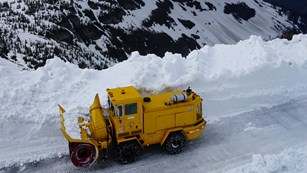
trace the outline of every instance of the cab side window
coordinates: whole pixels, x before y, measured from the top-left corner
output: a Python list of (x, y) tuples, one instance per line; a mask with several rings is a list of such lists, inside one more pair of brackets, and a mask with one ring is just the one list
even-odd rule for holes
[(116, 114), (119, 116), (117, 117), (122, 117), (123, 115), (123, 106), (122, 105), (118, 105), (117, 107), (116, 105)]
[(109, 97), (108, 98), (108, 103), (109, 109), (110, 107), (113, 112), (114, 112), (114, 107)]
[(125, 115), (136, 114), (137, 112), (137, 103), (133, 103), (131, 104), (126, 104), (125, 107)]

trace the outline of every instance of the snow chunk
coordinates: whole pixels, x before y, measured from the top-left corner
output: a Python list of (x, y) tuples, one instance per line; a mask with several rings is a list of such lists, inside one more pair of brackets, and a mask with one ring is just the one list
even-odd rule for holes
[(271, 155), (265, 155), (257, 154), (253, 155), (252, 162), (246, 165), (242, 166), (232, 169), (226, 172), (229, 173), (272, 173), (276, 172), (291, 173), (300, 173), (307, 172), (307, 146), (305, 146), (305, 147), (297, 149), (289, 149), (285, 150), (279, 154)]
[(256, 125), (254, 123), (248, 122), (250, 123), (247, 123), (244, 130), (242, 131), (248, 131), (255, 130), (256, 129)]

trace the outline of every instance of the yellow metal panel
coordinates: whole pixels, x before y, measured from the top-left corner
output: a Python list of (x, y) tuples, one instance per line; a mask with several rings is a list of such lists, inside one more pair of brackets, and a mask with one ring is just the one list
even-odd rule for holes
[(206, 121), (202, 118), (200, 122), (195, 125), (188, 127), (183, 129), (186, 135), (188, 140), (194, 139), (200, 136), (200, 135), (203, 131), (204, 130), (206, 125)]
[(171, 92), (169, 93), (161, 94), (149, 96), (151, 100), (150, 102), (144, 102), (144, 110), (147, 112), (155, 111), (159, 111), (167, 109), (169, 109), (177, 107), (181, 107), (186, 102), (181, 103), (177, 103), (172, 105), (165, 105), (166, 102), (171, 99), (172, 95), (177, 94), (183, 93), (181, 92)]
[(160, 139), (160, 145), (162, 146), (170, 133), (173, 132), (177, 131), (181, 131), (183, 129), (181, 128), (172, 128), (174, 129), (167, 130), (162, 139), (161, 141)]
[(64, 132), (65, 130), (64, 119), (63, 115), (65, 112), (65, 110), (59, 105), (58, 105), (60, 113), (60, 118), (61, 128)]
[(141, 138), (140, 139), (144, 141), (143, 146), (146, 146), (159, 143), (162, 139), (165, 133), (165, 130), (160, 130), (162, 131), (156, 131), (153, 133), (149, 133), (141, 135)]
[(145, 112), (162, 111), (178, 108), (180, 108), (191, 105), (196, 105), (197, 103), (201, 103), (201, 98), (198, 96), (196, 96), (190, 95), (186, 101), (182, 102), (174, 103), (172, 103), (169, 105), (164, 104), (169, 101), (173, 95), (182, 93), (182, 91), (178, 91), (176, 92), (171, 92), (163, 94), (148, 96), (150, 98), (150, 102), (145, 102), (143, 103), (144, 109)]
[(91, 133), (93, 138), (98, 141), (104, 141), (106, 140), (108, 135), (107, 132), (106, 123), (102, 112), (102, 108), (100, 102), (98, 94), (96, 94), (94, 101), (90, 108), (91, 120), (93, 130)]
[(158, 130), (168, 129), (169, 128), (173, 128), (177, 126), (181, 126), (188, 125), (195, 123), (196, 119), (196, 115), (194, 114), (193, 105), (189, 105), (189, 106), (180, 107), (176, 108), (159, 111), (150, 112), (144, 114), (144, 133), (149, 133), (154, 132)]
[(157, 115), (156, 115), (153, 113), (149, 113), (145, 115), (144, 116), (144, 133), (148, 133), (155, 132), (157, 128), (157, 122), (156, 124), (157, 119)]
[(191, 105), (180, 105), (180, 107), (169, 107), (168, 109), (158, 110), (151, 112), (147, 113), (146, 111), (145, 113), (145, 117), (148, 114), (154, 114), (156, 116), (167, 115), (171, 114), (175, 115), (175, 113), (178, 113), (185, 112), (193, 110), (193, 106)]
[(170, 128), (175, 127), (175, 116), (172, 114), (168, 115), (166, 115), (157, 117), (157, 130), (167, 129)]
[(135, 140), (139, 143), (142, 148), (143, 148), (143, 146), (140, 142), (136, 137), (133, 137), (129, 138), (122, 138), (117, 140), (118, 145), (119, 144), (123, 142), (131, 141)]
[(181, 126), (191, 125), (191, 124), (195, 123), (196, 119), (196, 115), (192, 113), (194, 112), (193, 111), (189, 111), (187, 112), (177, 113), (176, 116), (176, 127)]
[(126, 86), (128, 87), (123, 87), (111, 89), (107, 89), (108, 95), (111, 100), (112, 101), (114, 105), (119, 104), (125, 103), (133, 101), (137, 100), (135, 99), (141, 100), (141, 96), (137, 90), (132, 86)]

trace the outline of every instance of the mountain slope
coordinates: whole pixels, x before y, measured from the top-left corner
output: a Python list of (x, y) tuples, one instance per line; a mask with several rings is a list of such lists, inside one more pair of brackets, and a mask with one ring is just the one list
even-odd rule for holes
[[(1, 133), (0, 144), (0, 170), (15, 172), (22, 170), (26, 172), (79, 172), (88, 171), (121, 172), (130, 171), (143, 172), (154, 170), (151, 172), (170, 172), (194, 170), (198, 172), (211, 171), (222, 169), (251, 161), (253, 154), (274, 154), (290, 148), (300, 148), (307, 144), (306, 132), (307, 128), (306, 106), (307, 102), (307, 35), (297, 35), (290, 41), (278, 39), (266, 42), (259, 37), (254, 36), (249, 39), (233, 45), (227, 45), (219, 44), (211, 47), (207, 46), (192, 52), (185, 58), (177, 54), (168, 53), (162, 58), (152, 55), (141, 56), (136, 52), (127, 60), (104, 70), (80, 69), (74, 65), (56, 58), (49, 60), (45, 66), (34, 71), (24, 70), (7, 60), (0, 59), (0, 129)], [(183, 90), (189, 86), (204, 99), (204, 117), (208, 122), (207, 128), (199, 139), (190, 142), (182, 154), (170, 156), (157, 149), (151, 149), (144, 151), (144, 155), (135, 163), (127, 165), (119, 165), (112, 158), (106, 163), (101, 163), (91, 168), (86, 169), (74, 168), (69, 159), (67, 143), (60, 130), (59, 115), (57, 104), (61, 104), (66, 110), (65, 119), (65, 126), (71, 136), (79, 135), (77, 117), (88, 113), (89, 108), (96, 93), (100, 96), (102, 105), (107, 105), (106, 88), (134, 85), (143, 95), (163, 92), (167, 90)]]
[(91, 68), (100, 69), (108, 67), (117, 62), (125, 60), (134, 51), (138, 51), (143, 55), (152, 53), (162, 57), (167, 51), (181, 54), (185, 56), (190, 52), (205, 45), (213, 45), (219, 43), (234, 43), (247, 38), (252, 34), (261, 36), (266, 39), (270, 39), (280, 35), (285, 31), (292, 30), (302, 33), (297, 17), (292, 21), (281, 8), (276, 7), (260, 0), (251, 1), (247, 0), (242, 1), (236, 0), (227, 1), (223, 0), (219, 1), (209, 0), (205, 2), (198, 0), (185, 0), (181, 1), (175, 0), (154, 1), (132, 0), (109, 0), (105, 1), (87, 0), (69, 0), (50, 1), (44, 0), (40, 1), (30, 0), (5, 0), (0, 3), (0, 53), (0, 57), (8, 59), (26, 68), (37, 68), (44, 65), (47, 59), (57, 57), (75, 64), (82, 68)]

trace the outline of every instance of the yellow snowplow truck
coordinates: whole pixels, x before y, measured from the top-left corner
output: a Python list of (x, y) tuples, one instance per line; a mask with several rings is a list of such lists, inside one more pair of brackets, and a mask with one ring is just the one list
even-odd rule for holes
[(174, 154), (179, 153), (185, 145), (186, 141), (197, 138), (205, 128), (206, 122), (202, 116), (202, 99), (189, 88), (187, 90), (154, 95), (142, 97), (136, 89), (130, 86), (119, 88), (107, 89), (108, 99), (108, 107), (106, 111), (102, 109), (99, 98), (97, 94), (90, 108), (90, 120), (84, 120), (84, 118), (78, 117), (78, 121), (80, 129), (80, 139), (72, 139), (65, 130), (64, 121), (64, 114), (65, 110), (59, 105), (60, 113), (61, 128), (60, 129), (67, 140), (69, 144), (69, 151), (72, 163), (78, 167), (83, 167), (92, 165), (98, 158), (107, 159), (109, 151), (115, 152), (116, 159), (121, 163), (130, 163), (136, 160), (137, 155), (146, 147), (154, 144), (158, 144), (165, 148), (169, 153)]

